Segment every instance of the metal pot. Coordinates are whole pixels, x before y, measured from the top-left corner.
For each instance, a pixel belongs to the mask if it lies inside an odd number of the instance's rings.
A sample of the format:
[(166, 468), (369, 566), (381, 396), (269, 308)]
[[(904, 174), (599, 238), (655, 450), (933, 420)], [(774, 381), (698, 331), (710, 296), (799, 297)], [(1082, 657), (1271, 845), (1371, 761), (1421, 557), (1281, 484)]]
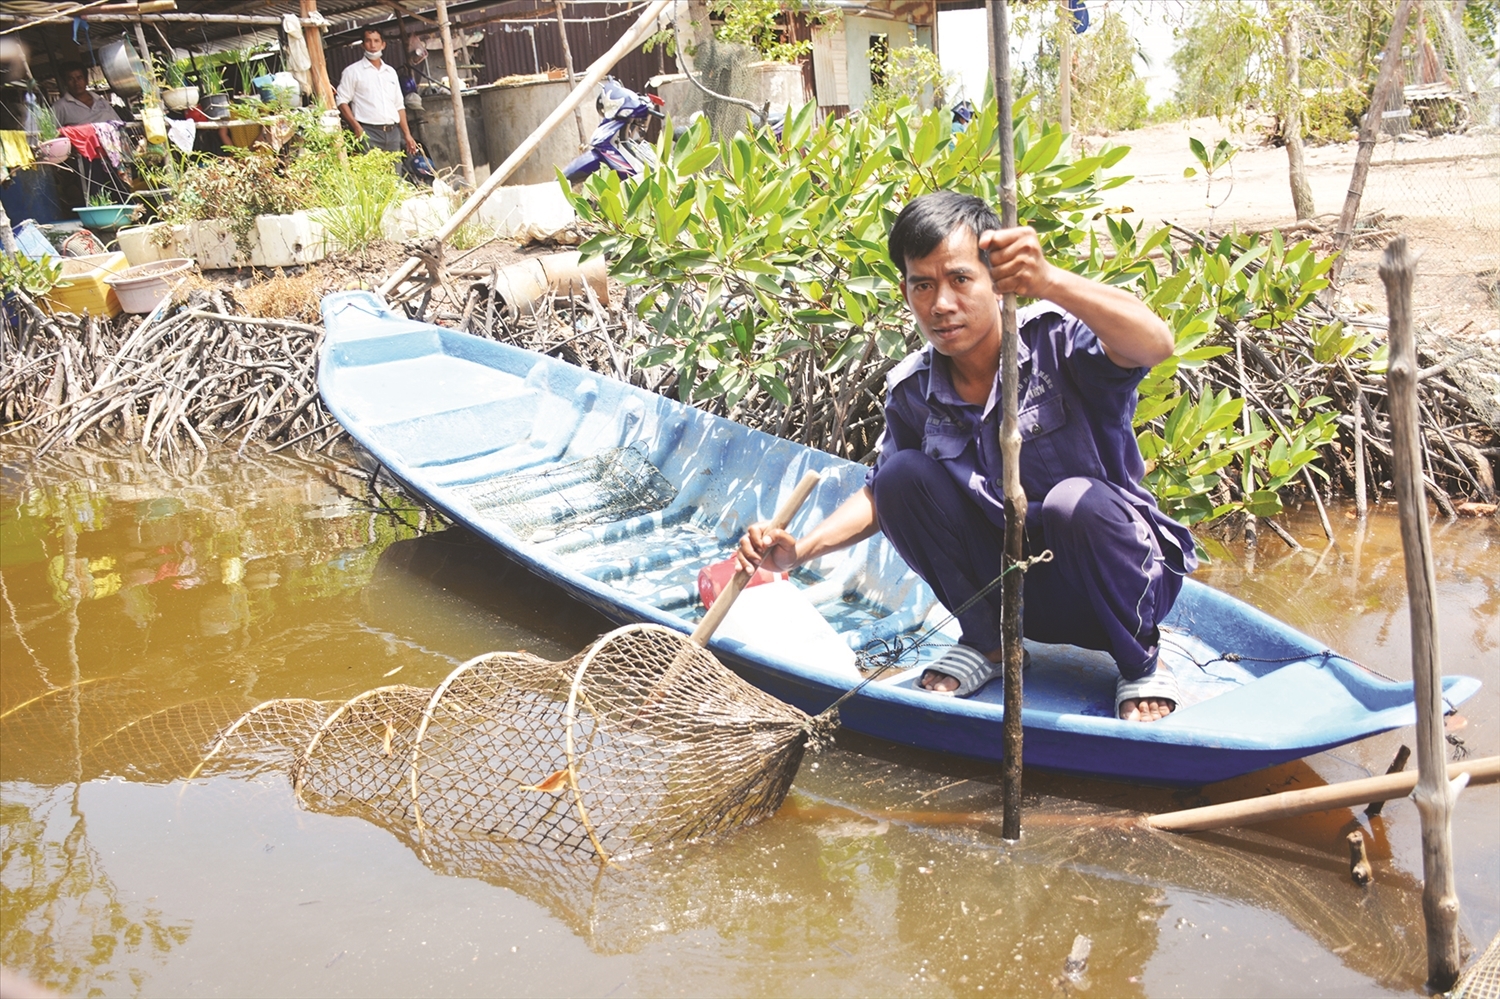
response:
[(106, 77), (112, 89), (122, 97), (127, 99), (139, 96), (143, 93), (148, 79), (145, 65), (128, 40), (122, 37), (101, 47), (99, 58)]

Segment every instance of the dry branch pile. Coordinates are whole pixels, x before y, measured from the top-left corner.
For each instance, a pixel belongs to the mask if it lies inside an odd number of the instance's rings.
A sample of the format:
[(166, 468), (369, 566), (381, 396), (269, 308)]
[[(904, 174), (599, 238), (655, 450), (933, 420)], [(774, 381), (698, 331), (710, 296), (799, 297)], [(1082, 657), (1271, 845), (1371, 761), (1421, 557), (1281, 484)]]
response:
[[(138, 320), (47, 316), (22, 298), (19, 324), (0, 328), (0, 420), (41, 454), (81, 442), (112, 439), (141, 446), (157, 458), (216, 443), (241, 448), (255, 440), (271, 447), (321, 450), (343, 435), (316, 394), (316, 358), (323, 330), (309, 323), (238, 315), (247, 310), (307, 316), (318, 291), (278, 286), (238, 290), (199, 286), (185, 303)], [(1331, 476), (1325, 494), (1381, 496), (1388, 491), (1390, 448), (1384, 377), (1342, 360), (1317, 361), (1313, 330), (1337, 318), (1383, 337), (1383, 318), (1338, 316), (1315, 305), (1287, 325), (1267, 332), (1220, 320), (1219, 341), (1235, 349), (1200, 368), (1181, 373), (1198, 393), (1228, 388), (1269, 424), (1293, 420), (1289, 389), (1302, 399), (1325, 395), (1338, 415), (1340, 439), (1318, 464)], [(653, 391), (674, 395), (679, 372), (669, 366), (642, 370), (633, 361), (650, 344), (651, 330), (634, 315), (629, 297), (607, 305), (585, 284), (573, 292), (545, 294), (534, 302), (507, 302), (494, 265), (465, 267), (462, 257), (445, 262), (438, 254), (425, 274), (402, 285), (392, 303), (411, 316), (547, 354)], [(1440, 336), (1428, 336), (1421, 381), (1424, 470), (1430, 495), (1446, 516), (1462, 512), (1464, 500), (1495, 502), (1493, 461), (1500, 457), (1500, 437), (1454, 374), (1465, 366), (1492, 364), (1500, 353), (1479, 344), (1456, 350)], [(794, 408), (744, 405), (729, 413), (718, 400), (704, 405), (758, 429), (860, 458), (881, 430), (880, 388), (885, 358), (863, 358), (858, 398), (844, 398), (810, 371)], [(250, 301), (260, 292), (278, 295), (274, 303)], [(1179, 229), (1179, 238), (1201, 238)]]
[[(1327, 396), (1327, 407), (1338, 413), (1339, 438), (1318, 464), (1330, 477), (1325, 493), (1376, 499), (1390, 492), (1392, 450), (1385, 377), (1346, 357), (1320, 362), (1313, 331), (1336, 321), (1373, 335), (1372, 349), (1385, 342), (1385, 316), (1336, 314), (1314, 299), (1290, 322), (1268, 331), (1219, 317), (1216, 341), (1232, 349), (1197, 370), (1181, 369), (1180, 376), (1191, 382), (1198, 393), (1228, 389), (1269, 425), (1293, 423), (1292, 400)], [(1500, 457), (1500, 429), (1485, 419), (1471, 394), (1451, 381), (1452, 371), (1476, 360), (1500, 362), (1500, 351), (1459, 341), (1429, 327), (1422, 331), (1419, 355), (1424, 366), (1419, 376), (1424, 479), (1429, 495), (1446, 516), (1454, 517), (1465, 499), (1492, 505), (1497, 500), (1493, 461)], [(1179, 240), (1206, 241), (1203, 235), (1173, 226)], [(1303, 476), (1309, 492), (1313, 491), (1312, 475)]]
[(190, 447), (206, 451), (209, 440), (242, 448), (251, 439), (270, 443), (277, 449), (297, 443), (322, 448), (343, 433), (321, 407), (316, 388), (316, 360), (323, 329), (297, 321), (240, 316), (225, 291), (198, 289), (180, 306), (164, 305), (142, 319), (125, 315), (116, 319), (43, 314), (29, 299), (19, 295), (20, 321), (0, 327), (0, 414), (10, 433), (32, 441), (37, 454), (101, 437), (138, 445), (157, 458)]

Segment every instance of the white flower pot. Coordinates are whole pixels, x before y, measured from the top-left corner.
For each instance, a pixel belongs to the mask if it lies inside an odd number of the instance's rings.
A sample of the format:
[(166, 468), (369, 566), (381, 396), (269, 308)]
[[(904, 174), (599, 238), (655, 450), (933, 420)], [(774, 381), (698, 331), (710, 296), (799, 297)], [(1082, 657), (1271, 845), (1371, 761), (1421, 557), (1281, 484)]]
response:
[(193, 222), (193, 244), (196, 251), (194, 255), (201, 270), (227, 269), (259, 264), (260, 246), (257, 229), (253, 226), (249, 232), (250, 247), (239, 246), (229, 221), (221, 219)]
[(281, 267), (311, 263), (324, 259), (326, 255), (326, 240), (324, 227), (303, 210), (286, 215), (265, 215), (256, 217), (256, 226), (261, 259), (259, 266)]
[(450, 199), (436, 194), (416, 196), (388, 208), (383, 219), (383, 230), (386, 239), (394, 241), (416, 238), (424, 238), (437, 232), (454, 212)]

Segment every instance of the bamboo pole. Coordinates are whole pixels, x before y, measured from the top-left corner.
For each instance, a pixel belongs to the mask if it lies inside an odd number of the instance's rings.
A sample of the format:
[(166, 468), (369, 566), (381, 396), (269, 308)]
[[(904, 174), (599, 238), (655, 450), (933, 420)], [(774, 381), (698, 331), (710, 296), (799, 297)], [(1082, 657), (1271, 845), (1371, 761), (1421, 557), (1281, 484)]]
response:
[[(1315, 812), (1405, 797), (1417, 786), (1419, 774), (1407, 771), (1393, 773), (1320, 787), (1283, 792), (1266, 796), (1149, 816), (1144, 822), (1149, 828), (1178, 833), (1204, 831), (1291, 818)], [(1448, 780), (1462, 780), (1467, 775), (1467, 783), (1484, 784), (1500, 781), (1500, 757), (1488, 757), (1451, 764), (1446, 769)]]
[(1440, 653), (1435, 602), (1436, 588), (1422, 469), (1418, 401), (1418, 360), (1410, 307), (1416, 259), (1408, 253), (1405, 236), (1397, 236), (1387, 247), (1378, 269), (1388, 297), (1390, 358), (1387, 379), (1389, 412), (1392, 426), (1393, 484), (1399, 507), (1411, 627), (1412, 667), (1416, 707), (1416, 750), (1419, 777), (1414, 795), (1421, 821), (1424, 871), (1423, 907), (1427, 928), (1429, 986), (1440, 992), (1451, 988), (1461, 968), (1458, 932), (1459, 905), (1452, 862), (1451, 817), (1457, 791), (1443, 773), (1444, 743)]
[(436, 0), (436, 9), (441, 43), (453, 109), (455, 132), (459, 157), (465, 181), (471, 189), (476, 185), (476, 181), (462, 96), (462, 82), (459, 78), (447, 9), (446, 0)]
[(1065, 136), (1070, 136), (1072, 129), (1071, 96), (1071, 70), (1073, 58), (1073, 48), (1076, 30), (1076, 19), (1069, 0), (1058, 0), (1059, 12), (1061, 16), (1062, 24), (1059, 42), (1059, 54), (1060, 58), (1058, 74), (1059, 122)]
[[(1023, 575), (1017, 569), (1023, 560), (1026, 496), (1020, 482), (1019, 463), (1021, 440), (1017, 415), (1018, 371), (1016, 295), (1007, 292), (1003, 297), (1001, 312), (1001, 377), (1002, 415), (1000, 442), (1003, 470), (1005, 547), (1001, 618), (1003, 658), (1004, 708), (1003, 734), (1004, 760), (1002, 767), (1003, 799), (1002, 837), (1017, 841), (1021, 836), (1022, 730), (1022, 685), (1021, 602)], [(1013, 133), (1013, 101), (1010, 77), (1008, 0), (1002, 0), (991, 8), (995, 87), (999, 117), (997, 137), (1001, 154), (1001, 226), (1009, 229), (1017, 225), (1017, 189)]]
[(1360, 130), (1356, 160), (1345, 202), (1335, 232), (1335, 260), (1330, 277), (1330, 287), (1337, 287), (1344, 262), (1344, 252), (1352, 240), (1356, 217), (1382, 121), (1382, 115), (1393, 88), (1399, 79), (1401, 44), (1414, 0), (1401, 0), (1394, 16), (1392, 27), (1383, 50), (1381, 66), (1373, 96)]
[[(602, 80), (614, 65), (645, 38), (659, 16), (671, 6), (673, 0), (654, 0), (625, 34), (605, 53), (593, 63), (571, 92), (464, 203), (433, 237), (440, 243), (445, 243), (538, 146), (541, 142)], [(422, 262), (421, 257), (411, 256), (379, 287), (379, 295), (390, 295)]]
[[(566, 29), (563, 0), (557, 0), (555, 7), (557, 24), (564, 58), (564, 65), (570, 86), (576, 86), (577, 79)], [(588, 137), (581, 111), (576, 104), (573, 113), (579, 136), (580, 150), (588, 145)]]
[(328, 73), (317, 7), (317, 0), (300, 0), (300, 11), (303, 25), (304, 39), (308, 49), (311, 64), (310, 69), (314, 92), (328, 110), (336, 107), (335, 96)]

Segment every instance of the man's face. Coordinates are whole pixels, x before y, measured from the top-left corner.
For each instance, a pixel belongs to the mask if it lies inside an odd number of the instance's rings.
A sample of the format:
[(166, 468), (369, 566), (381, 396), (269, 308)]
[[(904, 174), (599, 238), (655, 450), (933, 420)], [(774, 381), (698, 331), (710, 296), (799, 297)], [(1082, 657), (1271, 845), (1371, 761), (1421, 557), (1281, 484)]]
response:
[(75, 97), (82, 97), (87, 89), (87, 71), (80, 69), (72, 69), (66, 74), (64, 82), (68, 93)]
[(933, 251), (923, 258), (907, 258), (905, 276), (900, 283), (903, 295), (923, 334), (938, 352), (951, 358), (960, 358), (977, 349), (986, 352), (998, 344), (1000, 321), (999, 307), (988, 270), (980, 260), (976, 234), (960, 224)]
[(382, 53), (385, 47), (385, 42), (382, 36), (375, 32), (366, 32), (363, 36), (363, 48), (365, 52), (378, 54)]

